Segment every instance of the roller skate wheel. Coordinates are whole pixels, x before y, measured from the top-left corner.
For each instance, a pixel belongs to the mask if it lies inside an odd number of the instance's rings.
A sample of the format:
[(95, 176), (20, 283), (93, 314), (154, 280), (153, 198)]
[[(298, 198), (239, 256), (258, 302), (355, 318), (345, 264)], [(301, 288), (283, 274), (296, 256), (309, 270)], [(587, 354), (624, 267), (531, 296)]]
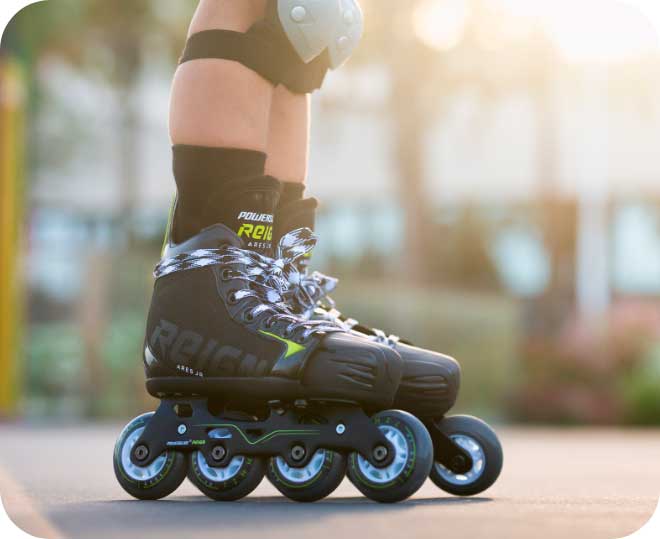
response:
[(141, 461), (145, 461), (149, 455), (149, 449), (147, 445), (136, 446), (155, 413), (151, 412), (137, 417), (125, 427), (117, 440), (113, 454), (113, 468), (118, 482), (127, 493), (138, 499), (155, 500), (163, 498), (174, 492), (186, 477), (188, 467), (186, 459), (182, 453), (171, 450), (167, 450), (160, 454), (149, 464), (144, 466), (136, 465), (131, 458), (133, 454)]
[[(381, 429), (390, 443), (394, 446), (396, 453), (392, 462), (387, 466), (383, 468), (378, 468), (374, 466), (366, 459), (358, 454), (358, 465), (364, 476), (374, 483), (379, 484), (383, 484), (388, 483), (397, 478), (404, 471), (409, 455), (409, 449), (407, 440), (403, 433), (398, 429), (389, 425), (381, 425)], [(383, 454), (384, 448), (377, 448), (374, 452), (374, 459), (381, 461), (387, 457), (387, 451)]]
[(460, 496), (473, 496), (485, 491), (493, 485), (500, 475), (503, 465), (503, 452), (501, 444), (494, 430), (485, 422), (475, 417), (458, 415), (446, 417), (434, 421), (435, 429), (450, 439), (468, 453), (473, 463), (472, 467), (469, 471), (462, 473), (453, 472), (440, 462), (441, 458), (436, 458), (430, 474), (430, 479), (439, 487), (448, 493)]
[[(263, 478), (265, 464), (262, 458), (256, 457), (248, 457), (241, 455), (234, 455), (226, 466), (216, 467), (210, 466), (202, 451), (195, 451), (190, 454), (190, 472), (187, 477), (200, 491), (210, 498), (219, 501), (232, 501), (240, 499), (251, 493), (259, 484)], [(225, 428), (215, 428), (208, 433), (208, 438), (216, 440), (232, 438), (231, 432)], [(211, 451), (211, 458), (217, 462), (221, 461), (226, 457), (227, 449), (221, 445), (216, 445)]]
[[(235, 477), (241, 470), (245, 462), (244, 456), (235, 456), (225, 467), (213, 467), (209, 465), (204, 455), (200, 450), (192, 454), (196, 461), (197, 466), (204, 478), (212, 482), (222, 482), (227, 481)], [(226, 429), (218, 428), (209, 432), (208, 436), (212, 439), (225, 439), (230, 435)], [(226, 454), (225, 448), (218, 444), (211, 452), (212, 457), (218, 461), (222, 460)]]
[(483, 474), (486, 466), (486, 458), (483, 449), (479, 443), (471, 437), (463, 434), (449, 436), (454, 442), (469, 453), (473, 462), (472, 468), (466, 474), (456, 474), (438, 462), (434, 463), (436, 473), (449, 483), (458, 486), (475, 483)]
[(307, 482), (316, 476), (322, 469), (325, 459), (326, 454), (324, 450), (318, 450), (307, 465), (303, 467), (290, 467), (282, 457), (276, 457), (275, 462), (278, 471), (284, 479), (293, 484), (299, 484)]
[(145, 429), (143, 427), (135, 430), (127, 437), (121, 449), (121, 462), (124, 472), (132, 479), (136, 481), (148, 481), (155, 478), (160, 474), (165, 466), (167, 458), (165, 454), (161, 455), (153, 461), (150, 465), (143, 467), (135, 465), (131, 459), (131, 455), (135, 446)]
[[(413, 495), (425, 482), (432, 468), (433, 460), (433, 445), (428, 431), (419, 419), (406, 412), (395, 410), (376, 413), (372, 420), (387, 440), (387, 446), (380, 445), (373, 449), (369, 459), (356, 452), (351, 454), (349, 459), (348, 476), (352, 483), (366, 496), (375, 501), (383, 503), (393, 503), (402, 501)], [(378, 462), (388, 463), (379, 467)]]
[(221, 467), (211, 467), (208, 463), (204, 455), (201, 451), (196, 452), (197, 466), (204, 477), (210, 481), (215, 482), (223, 482), (234, 478), (241, 470), (244, 464), (245, 460), (243, 456), (237, 456), (232, 459), (227, 466)]
[(290, 499), (300, 502), (311, 502), (320, 500), (331, 494), (339, 485), (345, 476), (346, 466), (346, 461), (344, 456), (331, 450), (319, 449), (314, 454), (308, 463), (302, 467), (289, 466), (283, 457), (274, 457), (269, 460), (267, 475), (270, 482), (284, 495)]

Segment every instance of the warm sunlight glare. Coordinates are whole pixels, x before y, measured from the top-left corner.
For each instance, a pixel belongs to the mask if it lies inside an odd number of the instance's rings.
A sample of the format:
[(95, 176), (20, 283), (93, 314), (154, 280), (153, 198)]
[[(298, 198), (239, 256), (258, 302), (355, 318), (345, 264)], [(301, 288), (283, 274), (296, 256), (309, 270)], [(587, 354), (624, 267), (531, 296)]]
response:
[(465, 0), (423, 0), (413, 12), (413, 26), (418, 37), (428, 45), (439, 50), (448, 50), (457, 45), (461, 38), (470, 12), (469, 2)]
[[(544, 27), (566, 59), (575, 62), (613, 62), (622, 61), (660, 50), (658, 34), (660, 27), (660, 0), (484, 0), (509, 14), (521, 26), (537, 23)], [(417, 35), (427, 44), (441, 50), (451, 49), (460, 39), (470, 10), (468, 0), (425, 0), (414, 13), (414, 24)]]

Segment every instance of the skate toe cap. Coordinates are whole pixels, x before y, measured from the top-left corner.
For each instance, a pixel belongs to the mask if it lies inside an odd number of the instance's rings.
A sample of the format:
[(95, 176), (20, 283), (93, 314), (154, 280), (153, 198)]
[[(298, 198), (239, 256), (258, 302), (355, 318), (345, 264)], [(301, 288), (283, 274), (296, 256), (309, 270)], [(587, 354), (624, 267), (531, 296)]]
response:
[(334, 386), (340, 387), (347, 394), (346, 398), (362, 402), (366, 399), (377, 408), (389, 406), (392, 402), (403, 373), (403, 362), (399, 354), (387, 346), (345, 333), (334, 333), (326, 336), (310, 359), (305, 370), (305, 383), (308, 385), (329, 387)]
[(407, 345), (401, 345), (397, 347), (404, 361), (404, 372), (395, 403), (395, 407), (399, 407), (420, 416), (440, 416), (446, 413), (454, 404), (457, 398), (460, 385), (461, 371), (458, 362), (449, 356)]

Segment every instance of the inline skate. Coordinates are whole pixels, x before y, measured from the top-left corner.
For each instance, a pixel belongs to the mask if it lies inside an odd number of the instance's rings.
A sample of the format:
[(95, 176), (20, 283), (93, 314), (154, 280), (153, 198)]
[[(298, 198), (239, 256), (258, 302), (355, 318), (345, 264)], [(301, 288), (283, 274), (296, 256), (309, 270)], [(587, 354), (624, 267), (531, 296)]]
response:
[(241, 213), (240, 234), (221, 223), (177, 244), (170, 240), (154, 273), (156, 280), (147, 325), (144, 353), (147, 391), (162, 401), (156, 411), (137, 417), (124, 428), (114, 447), (114, 468), (117, 479), (126, 492), (139, 499), (157, 500), (174, 492), (186, 477), (208, 497), (223, 501), (238, 500), (253, 491), (265, 476), (289, 499), (304, 502), (319, 500), (333, 492), (346, 474), (364, 495), (379, 502), (398, 502), (412, 495), (426, 480), (433, 464), (433, 445), (424, 423), (405, 411), (389, 410), (401, 379), (403, 363), (398, 353), (388, 346), (356, 336), (332, 321), (311, 320), (296, 316), (284, 302), (284, 295), (293, 280), (297, 259), (306, 256), (314, 244), (287, 234), (281, 240), (293, 258), (276, 260), (255, 250), (263, 239), (271, 238), (261, 210)]
[[(471, 416), (445, 416), (455, 404), (458, 394), (461, 373), (459, 364), (452, 357), (416, 347), (398, 337), (361, 324), (355, 320), (344, 316), (338, 311), (329, 295), (337, 287), (338, 280), (318, 272), (307, 272), (309, 255), (297, 259), (301, 276), (285, 295), (292, 311), (308, 319), (335, 323), (344, 329), (371, 341), (384, 344), (397, 351), (404, 361), (402, 379), (394, 400), (394, 407), (411, 413), (422, 420), (431, 435), (434, 448), (434, 462), (430, 475), (433, 482), (443, 490), (454, 495), (469, 496), (478, 494), (492, 486), (499, 476), (503, 462), (502, 447), (493, 429), (483, 421)], [(300, 199), (278, 207), (277, 218), (276, 239), (280, 237), (280, 249), (287, 250), (287, 238), (294, 237), (300, 228), (313, 230), (317, 203), (315, 199)]]

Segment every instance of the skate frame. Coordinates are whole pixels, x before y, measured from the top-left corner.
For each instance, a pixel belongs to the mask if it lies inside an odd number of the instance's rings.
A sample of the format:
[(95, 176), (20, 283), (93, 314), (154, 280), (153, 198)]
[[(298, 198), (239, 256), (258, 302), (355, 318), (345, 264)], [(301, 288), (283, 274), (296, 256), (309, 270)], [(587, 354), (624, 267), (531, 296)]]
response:
[[(265, 420), (240, 420), (212, 414), (209, 410), (208, 399), (203, 397), (185, 398), (164, 398), (131, 453), (131, 460), (135, 465), (145, 467), (167, 450), (189, 452), (198, 450), (202, 452), (209, 466), (217, 468), (227, 466), (235, 456), (282, 457), (290, 467), (305, 467), (318, 449), (328, 449), (343, 453), (357, 452), (376, 467), (384, 467), (391, 463), (396, 452), (381, 430), (357, 405), (344, 402), (311, 402), (300, 400), (292, 404), (285, 404), (279, 401), (270, 402), (268, 416)], [(208, 432), (221, 428), (221, 438), (211, 438)], [(307, 416), (321, 421), (314, 423), (302, 423)], [(141, 448), (143, 458), (139, 458), (136, 448)], [(387, 451), (383, 458), (383, 446)], [(381, 457), (378, 461), (373, 454)]]
[(438, 427), (436, 421), (433, 420), (424, 422), (431, 436), (434, 449), (434, 457), (435, 461), (441, 464), (451, 471), (456, 474), (463, 474), (469, 472), (474, 465), (472, 457), (469, 452), (457, 444)]

